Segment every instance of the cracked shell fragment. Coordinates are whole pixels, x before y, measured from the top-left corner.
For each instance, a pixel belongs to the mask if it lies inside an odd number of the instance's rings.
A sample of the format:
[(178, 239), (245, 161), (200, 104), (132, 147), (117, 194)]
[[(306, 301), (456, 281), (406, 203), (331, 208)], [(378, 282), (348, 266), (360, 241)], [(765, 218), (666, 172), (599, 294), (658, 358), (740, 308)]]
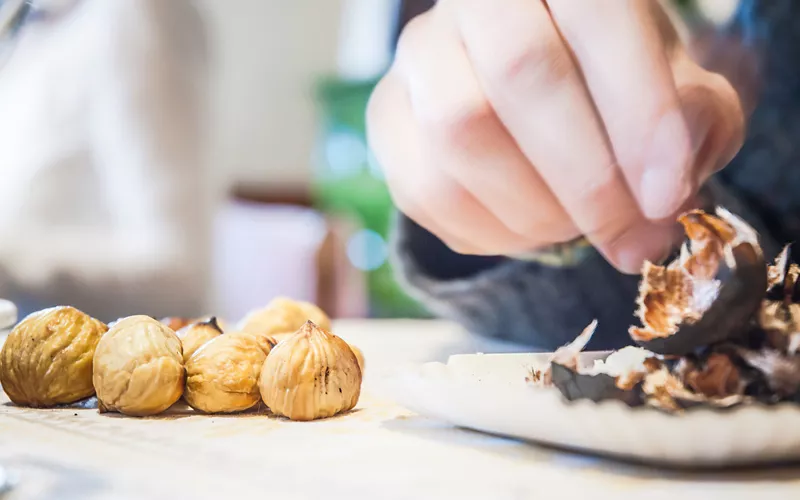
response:
[(47, 407), (75, 402), (93, 396), (92, 373), (92, 364), (97, 344), (108, 329), (105, 324), (72, 307), (56, 307), (33, 313), (25, 318), (10, 332), (0, 353), (0, 383), (11, 401), (17, 405), (35, 407)]
[[(610, 400), (620, 401), (631, 407), (647, 406), (674, 413), (699, 405), (721, 408), (734, 406), (746, 400), (743, 394), (745, 384), (728, 359), (714, 353), (702, 363), (687, 364), (685, 359), (677, 365), (682, 368), (673, 373), (664, 359), (655, 353), (639, 347), (629, 346), (611, 353), (604, 358), (595, 360), (593, 366), (583, 366), (580, 357), (581, 350), (590, 340), (596, 325), (594, 321), (572, 342), (557, 350), (552, 356), (548, 367), (539, 372), (532, 373), (527, 379), (534, 386), (543, 387), (554, 386), (568, 401), (587, 400), (597, 403)], [(684, 383), (689, 380), (689, 387)]]
[(714, 216), (695, 209), (679, 217), (690, 243), (683, 246), (680, 257), (665, 267), (646, 262), (643, 269), (639, 293), (637, 315), (643, 326), (629, 328), (633, 340), (646, 349), (662, 355), (685, 355), (701, 347), (736, 337), (746, 329), (750, 320), (759, 308), (767, 290), (767, 267), (755, 231), (743, 221), (720, 207)]
[(234, 332), (217, 337), (204, 345), (191, 356), (186, 365), (187, 379), (184, 397), (192, 408), (207, 413), (231, 413), (244, 411), (253, 407), (261, 400), (258, 383), (263, 365), (274, 344), (264, 335), (254, 335), (244, 332)]
[(94, 385), (101, 411), (114, 411), (131, 416), (145, 416), (158, 414), (166, 410), (181, 398), (184, 386), (184, 368), (181, 342), (173, 331), (160, 322), (148, 316), (132, 316), (117, 321), (98, 344), (94, 360)]
[(579, 360), (580, 353), (591, 338), (598, 322), (594, 321), (571, 343), (564, 346), (554, 353), (549, 365), (543, 374), (533, 374), (531, 380), (538, 385), (554, 385), (568, 401), (585, 399), (597, 402), (610, 399), (622, 401), (630, 406), (639, 406), (644, 402), (641, 384), (645, 375), (660, 363), (652, 353), (637, 347), (627, 347), (613, 353), (602, 360), (597, 360), (592, 367), (582, 367)]
[(719, 352), (712, 352), (702, 360), (686, 358), (680, 359), (673, 371), (683, 383), (695, 394), (708, 398), (726, 398), (732, 396), (740, 396), (744, 394), (746, 385), (746, 380), (736, 362), (730, 354)]
[(741, 348), (738, 352), (744, 360), (748, 364), (760, 372), (772, 396), (777, 400), (792, 399), (797, 400), (800, 395), (800, 355), (787, 355), (776, 350), (767, 348), (756, 351)]
[(790, 247), (786, 246), (774, 263), (768, 267), (768, 282), (769, 286), (765, 300), (763, 300), (757, 315), (757, 321), (758, 325), (765, 335), (769, 347), (791, 355), (796, 354), (800, 348), (800, 303), (798, 303), (798, 281), (800, 281), (800, 266), (790, 263), (789, 254)]
[(764, 301), (760, 308), (757, 316), (758, 324), (765, 335), (770, 347), (792, 355), (797, 354), (800, 349), (800, 304), (777, 301)]

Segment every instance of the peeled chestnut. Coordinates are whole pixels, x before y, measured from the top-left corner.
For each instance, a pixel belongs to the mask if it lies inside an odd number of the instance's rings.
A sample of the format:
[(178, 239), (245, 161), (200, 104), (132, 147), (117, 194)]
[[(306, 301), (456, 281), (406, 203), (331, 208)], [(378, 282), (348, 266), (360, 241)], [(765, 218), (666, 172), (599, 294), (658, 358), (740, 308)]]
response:
[[(363, 353), (360, 348), (352, 344), (349, 344), (358, 361), (363, 376), (365, 369), (365, 359)], [(288, 338), (292, 336), (296, 332), (287, 333), (277, 334), (270, 336), (274, 343), (275, 341), (279, 342)]]
[(93, 395), (92, 374), (92, 363), (98, 343), (108, 329), (105, 324), (72, 307), (55, 307), (34, 313), (26, 317), (10, 332), (0, 353), (0, 383), (11, 401), (17, 405), (35, 407), (47, 407), (75, 402)]
[(93, 380), (101, 412), (114, 411), (131, 416), (145, 416), (158, 414), (166, 410), (181, 398), (184, 387), (184, 368), (181, 342), (175, 333), (165, 325), (148, 316), (131, 316), (115, 322), (98, 344), (94, 359), (94, 371)]
[(178, 332), (183, 329), (194, 324), (201, 323), (206, 323), (213, 320), (218, 328), (222, 331), (228, 331), (229, 329), (225, 321), (218, 317), (211, 315), (196, 318), (174, 317), (169, 317), (163, 318), (159, 321), (174, 331)]
[(188, 318), (174, 316), (172, 317), (166, 317), (161, 319), (160, 322), (171, 329), (176, 332), (188, 326), (192, 323), (192, 319)]
[(311, 321), (323, 328), (330, 331), (330, 320), (326, 313), (312, 303), (292, 300), (284, 297), (278, 297), (271, 301), (265, 308), (252, 311), (241, 322), (239, 330), (251, 333), (255, 333), (268, 335), (285, 334), (296, 332), (307, 321)]
[(273, 413), (295, 420), (311, 420), (330, 417), (353, 408), (357, 404), (360, 394), (362, 375), (356, 355), (344, 340), (308, 321), (297, 333), (279, 343), (271, 352), (263, 366), (259, 383), (262, 399)]
[(223, 330), (219, 326), (215, 317), (211, 317), (209, 320), (188, 325), (175, 332), (182, 343), (184, 363), (188, 362), (189, 358), (202, 346), (208, 342), (223, 334)]
[(189, 358), (186, 364), (187, 379), (184, 397), (189, 405), (195, 409), (207, 413), (232, 413), (246, 410), (256, 405), (260, 399), (258, 384), (263, 365), (273, 345), (268, 337), (241, 332), (236, 332), (218, 336), (201, 347)]
[(365, 361), (363, 353), (360, 348), (352, 344), (348, 344), (356, 357), (357, 361), (358, 361), (359, 367), (362, 373), (362, 377), (365, 370)]

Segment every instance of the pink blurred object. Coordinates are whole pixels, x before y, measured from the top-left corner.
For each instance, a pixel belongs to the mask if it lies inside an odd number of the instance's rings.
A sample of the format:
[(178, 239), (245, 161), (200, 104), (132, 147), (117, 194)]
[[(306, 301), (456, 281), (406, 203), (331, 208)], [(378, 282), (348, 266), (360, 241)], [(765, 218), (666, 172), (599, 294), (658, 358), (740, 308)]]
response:
[(237, 321), (253, 308), (265, 306), (275, 296), (287, 296), (298, 300), (317, 301), (318, 275), (318, 253), (328, 231), (324, 217), (312, 209), (297, 206), (261, 204), (230, 200), (221, 210), (216, 219), (214, 235), (214, 279), (212, 299), (216, 307), (214, 312), (233, 321)]

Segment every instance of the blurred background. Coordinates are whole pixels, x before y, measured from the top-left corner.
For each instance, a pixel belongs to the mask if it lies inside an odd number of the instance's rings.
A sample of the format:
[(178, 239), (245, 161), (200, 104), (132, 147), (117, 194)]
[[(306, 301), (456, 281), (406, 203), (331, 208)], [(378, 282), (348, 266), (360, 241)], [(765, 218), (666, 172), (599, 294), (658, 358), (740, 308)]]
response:
[[(433, 0), (193, 0), (0, 0), (0, 296), (17, 302), (23, 314), (54, 304), (71, 304), (107, 321), (133, 313), (188, 316), (212, 313), (232, 320), (280, 295), (316, 302), (334, 317), (428, 317), (424, 307), (405, 296), (392, 275), (388, 244), (393, 208), (379, 168), (366, 145), (364, 115), (371, 89), (390, 63), (397, 35), (407, 20), (431, 7)], [(678, 2), (684, 10), (694, 4), (709, 21), (722, 22), (736, 9), (734, 0)]]

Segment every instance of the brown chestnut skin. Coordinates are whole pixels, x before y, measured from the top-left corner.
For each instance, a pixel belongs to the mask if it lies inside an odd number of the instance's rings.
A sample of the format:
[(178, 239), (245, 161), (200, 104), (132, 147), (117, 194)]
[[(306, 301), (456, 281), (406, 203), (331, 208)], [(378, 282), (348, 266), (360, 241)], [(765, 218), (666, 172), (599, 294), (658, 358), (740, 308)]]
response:
[(732, 249), (736, 264), (736, 269), (725, 269), (721, 271), (722, 283), (719, 294), (710, 307), (703, 314), (701, 319), (694, 323), (683, 322), (677, 332), (667, 337), (657, 338), (647, 341), (637, 341), (638, 345), (648, 350), (662, 355), (679, 356), (689, 354), (702, 347), (724, 341), (735, 337), (746, 330), (752, 317), (756, 314), (766, 293), (767, 284), (766, 265), (762, 254), (749, 244), (742, 244)]
[[(687, 235), (697, 248), (690, 253), (686, 247), (680, 258), (665, 267), (645, 263), (639, 299), (640, 308), (637, 314), (645, 327), (630, 327), (631, 338), (640, 346), (654, 353), (669, 356), (682, 356), (709, 345), (736, 338), (746, 333), (768, 290), (768, 268), (755, 231), (743, 221), (723, 209), (717, 209), (717, 215), (712, 215), (696, 210), (681, 215), (679, 219)], [(684, 312), (676, 318), (673, 309), (684, 310), (702, 290), (695, 290), (696, 284), (718, 283), (716, 294), (703, 311)]]
[(0, 353), (0, 383), (11, 401), (17, 405), (42, 408), (71, 403), (90, 397), (95, 393), (92, 381), (92, 365), (97, 345), (108, 329), (105, 324), (72, 307), (62, 306), (39, 311), (24, 318), (9, 334)]

